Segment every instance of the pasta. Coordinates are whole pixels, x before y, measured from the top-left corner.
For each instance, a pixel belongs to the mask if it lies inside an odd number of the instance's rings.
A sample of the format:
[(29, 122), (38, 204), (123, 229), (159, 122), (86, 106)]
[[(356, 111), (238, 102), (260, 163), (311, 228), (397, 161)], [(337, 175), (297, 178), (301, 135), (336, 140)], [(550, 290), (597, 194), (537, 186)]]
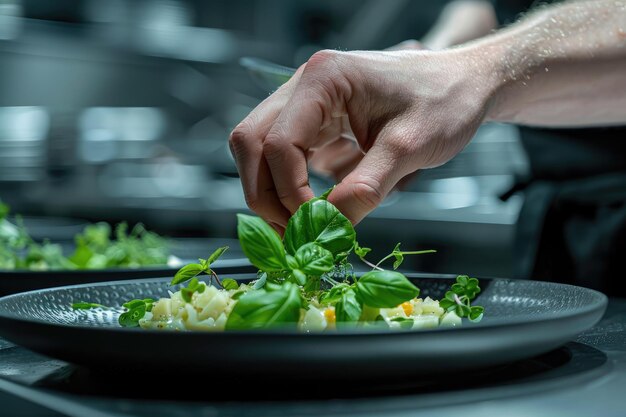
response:
[[(244, 285), (236, 290), (219, 289), (208, 284), (203, 292), (193, 294), (189, 303), (184, 300), (180, 291), (169, 292), (169, 297), (159, 299), (138, 323), (144, 329), (219, 331), (224, 330), (229, 315), (237, 303), (236, 294), (246, 289)], [(364, 325), (382, 320), (391, 328), (427, 329), (442, 326), (452, 327), (461, 325), (461, 318), (453, 311), (446, 313), (437, 300), (427, 297), (409, 300), (394, 308), (381, 309), (366, 307), (363, 311), (359, 324)], [(298, 327), (302, 332), (316, 332), (336, 329), (335, 307), (321, 304), (314, 299), (305, 308), (301, 309)]]

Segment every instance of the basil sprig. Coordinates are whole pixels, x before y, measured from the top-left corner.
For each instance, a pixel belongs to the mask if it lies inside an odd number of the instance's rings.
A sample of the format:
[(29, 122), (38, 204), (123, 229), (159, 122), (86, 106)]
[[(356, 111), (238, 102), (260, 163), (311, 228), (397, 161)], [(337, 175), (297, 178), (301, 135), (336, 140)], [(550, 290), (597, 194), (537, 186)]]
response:
[(299, 319), (302, 300), (298, 286), (290, 282), (285, 282), (281, 285), (271, 284), (267, 284), (264, 289), (247, 292), (241, 296), (230, 314), (226, 323), (226, 330), (232, 330), (259, 329), (277, 326), (281, 325), (286, 326), (297, 323)]
[[(210, 266), (228, 249), (221, 246), (207, 258), (185, 266), (179, 270), (171, 281), (171, 285), (189, 283), (179, 291), (184, 302), (192, 302), (195, 294), (202, 294), (207, 286), (197, 278), (203, 274), (215, 279), (226, 290), (230, 291), (234, 304), (224, 325), (227, 330), (262, 329), (277, 326), (296, 326), (304, 310), (311, 304), (324, 307), (334, 307), (336, 324), (338, 328), (370, 322), (385, 321), (377, 309), (396, 307), (419, 296), (420, 290), (403, 274), (394, 270), (400, 267), (406, 256), (435, 252), (431, 250), (421, 251), (402, 251), (399, 242), (390, 253), (375, 264), (365, 259), (372, 249), (360, 245), (356, 240), (356, 233), (350, 221), (326, 199), (330, 191), (321, 196), (304, 203), (288, 221), (283, 240), (269, 224), (260, 218), (243, 214), (238, 215), (237, 231), (241, 247), (251, 263), (259, 269), (256, 281), (240, 287), (234, 279), (219, 280)], [(447, 311), (454, 311), (461, 317), (478, 320), (485, 310), (479, 306), (472, 306), (471, 302), (480, 291), (477, 279), (460, 275), (439, 305)], [(151, 311), (154, 299), (131, 300), (124, 304), (125, 312), (119, 316), (119, 323), (126, 327), (136, 327), (147, 312)], [(350, 252), (371, 267), (371, 271), (358, 278), (348, 260)], [(398, 322), (401, 328), (413, 328), (413, 318), (397, 317), (391, 320)], [(83, 302), (72, 305), (77, 309), (97, 308), (97, 304)], [(380, 266), (390, 259), (394, 259), (393, 270), (385, 270)]]
[(356, 235), (353, 225), (334, 205), (322, 198), (316, 198), (303, 204), (289, 220), (285, 231), (284, 242), (286, 251), (294, 256), (300, 247), (313, 242), (330, 252), (336, 261), (344, 257), (353, 249)]

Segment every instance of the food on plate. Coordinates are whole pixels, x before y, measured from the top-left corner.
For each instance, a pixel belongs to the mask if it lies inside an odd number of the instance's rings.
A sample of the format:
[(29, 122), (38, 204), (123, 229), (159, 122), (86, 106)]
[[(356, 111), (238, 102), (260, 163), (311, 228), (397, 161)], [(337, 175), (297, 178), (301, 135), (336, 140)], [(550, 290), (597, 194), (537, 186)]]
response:
[[(124, 303), (118, 321), (121, 326), (149, 329), (192, 330), (246, 330), (287, 327), (309, 332), (362, 327), (379, 327), (397, 329), (419, 329), (461, 325), (463, 317), (476, 322), (481, 319), (484, 309), (471, 303), (480, 291), (478, 279), (460, 275), (441, 300), (420, 296), (420, 290), (398, 270), (405, 256), (435, 251), (402, 251), (398, 243), (389, 255), (374, 264), (365, 258), (371, 250), (358, 244), (352, 223), (326, 200), (328, 192), (303, 204), (289, 220), (283, 239), (263, 219), (239, 213), (237, 230), (241, 247), (248, 258), (259, 270), (256, 280), (239, 283), (232, 279), (220, 279), (210, 265), (226, 251), (227, 247), (219, 248), (207, 258), (181, 268), (171, 281), (168, 296), (158, 299), (137, 299)], [(349, 255), (354, 255), (373, 269), (361, 275), (355, 274), (349, 260)], [(98, 304), (83, 301), (72, 304), (74, 309), (108, 308)], [(383, 270), (382, 265), (393, 258), (392, 270)], [(208, 282), (199, 280), (204, 275)]]
[(28, 234), (19, 217), (14, 225), (6, 219), (9, 212), (8, 206), (0, 202), (0, 270), (22, 270), (43, 271), (52, 270), (99, 269), (121, 267), (132, 268), (167, 264), (170, 256), (167, 240), (154, 233), (147, 230), (139, 223), (129, 233), (127, 223), (118, 224), (112, 233), (111, 227), (106, 223), (89, 224), (80, 234), (75, 235), (76, 248), (69, 257), (64, 256), (60, 245), (45, 241), (41, 243), (35, 242)]

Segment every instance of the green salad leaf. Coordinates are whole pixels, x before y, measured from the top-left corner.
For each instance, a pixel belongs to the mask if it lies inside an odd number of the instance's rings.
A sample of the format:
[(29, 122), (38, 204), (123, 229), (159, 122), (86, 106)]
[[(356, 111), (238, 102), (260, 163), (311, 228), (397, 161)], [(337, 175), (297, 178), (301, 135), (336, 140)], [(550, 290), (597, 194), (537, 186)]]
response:
[(237, 229), (239, 241), (243, 251), (252, 264), (261, 270), (268, 272), (285, 270), (289, 269), (287, 263), (285, 251), (279, 235), (275, 230), (260, 218), (242, 214), (237, 214), (238, 224)]
[(412, 299), (418, 296), (420, 291), (403, 274), (393, 271), (372, 271), (363, 275), (357, 282), (356, 287), (363, 303), (371, 307), (384, 308), (393, 308), (404, 302)]
[(275, 286), (268, 284), (265, 289), (249, 292), (241, 296), (228, 318), (226, 325), (226, 330), (233, 330), (256, 329), (272, 327), (279, 325), (285, 326), (296, 323), (299, 319), (302, 302), (298, 286), (290, 282), (286, 282), (279, 286)]
[(303, 204), (289, 220), (285, 232), (284, 241), (286, 252), (294, 256), (298, 249), (308, 243), (316, 243), (331, 253), (336, 260), (346, 256), (354, 246), (356, 235), (353, 225), (338, 209), (325, 199), (315, 198)]

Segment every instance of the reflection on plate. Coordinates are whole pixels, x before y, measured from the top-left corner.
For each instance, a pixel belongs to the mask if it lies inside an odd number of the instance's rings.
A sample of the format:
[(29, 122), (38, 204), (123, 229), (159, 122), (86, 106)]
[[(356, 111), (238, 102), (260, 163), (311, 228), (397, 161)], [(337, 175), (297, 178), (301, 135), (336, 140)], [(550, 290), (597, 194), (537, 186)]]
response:
[[(153, 331), (120, 328), (117, 324), (117, 313), (111, 310), (72, 311), (70, 304), (78, 300), (117, 306), (127, 299), (166, 296), (168, 279), (147, 279), (131, 281), (81, 285), (29, 292), (0, 298), (0, 336), (30, 349), (56, 358), (109, 372), (133, 369), (162, 374), (197, 374), (237, 376), (246, 375), (257, 378), (326, 379), (330, 378), (372, 381), (376, 378), (402, 377), (438, 373), (447, 373), (496, 365), (534, 356), (556, 348), (597, 323), (606, 308), (607, 298), (599, 292), (569, 285), (528, 281), (481, 279), (483, 290), (478, 300), (485, 308), (485, 317), (481, 323), (465, 323), (461, 328), (412, 331), (360, 330), (306, 334), (283, 330), (214, 333)], [(454, 277), (420, 274), (408, 274), (424, 295), (440, 299)], [(239, 275), (236, 279), (251, 279), (252, 275)]]

